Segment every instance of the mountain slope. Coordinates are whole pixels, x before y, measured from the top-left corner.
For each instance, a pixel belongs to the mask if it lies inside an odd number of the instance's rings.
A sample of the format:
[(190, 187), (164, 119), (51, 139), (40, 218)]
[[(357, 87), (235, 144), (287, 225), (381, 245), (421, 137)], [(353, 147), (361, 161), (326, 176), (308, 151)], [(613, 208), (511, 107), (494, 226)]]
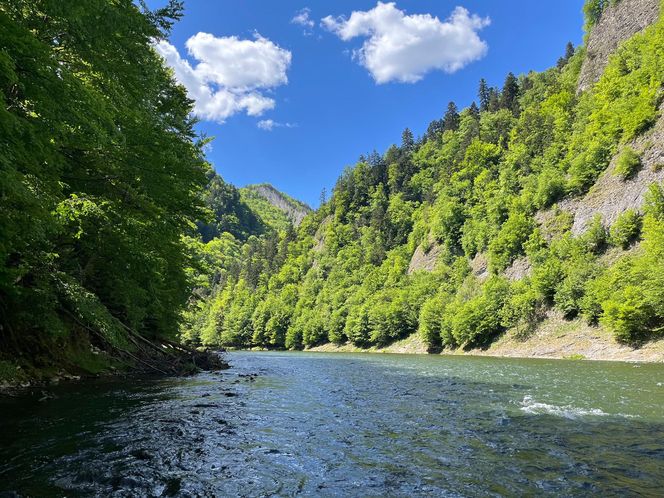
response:
[[(253, 248), (211, 295), (202, 333), (188, 336), (206, 344), (299, 348), (330, 342), (380, 347), (418, 331), (431, 349), (483, 346), (509, 329), (521, 339), (533, 333), (552, 312), (567, 321), (582, 319), (593, 327), (603, 327), (619, 341), (632, 344), (659, 336), (664, 329), (664, 189), (661, 184), (662, 144), (660, 125), (664, 78), (664, 23), (661, 19), (620, 43), (596, 81), (579, 93), (579, 77), (588, 60), (584, 47), (568, 53), (547, 72), (507, 76), (501, 89), (480, 84), (479, 102), (456, 114), (452, 105), (446, 116), (431, 123), (422, 139), (405, 130), (400, 145), (393, 145), (384, 153), (362, 158), (339, 178), (330, 201), (302, 223), (295, 239), (265, 240), (263, 248)], [(620, 3), (590, 0), (589, 6), (602, 7), (590, 25), (597, 40), (602, 40), (602, 15), (618, 15), (628, 24), (630, 14)]]
[(312, 211), (310, 207), (303, 203), (281, 192), (269, 184), (259, 184), (255, 185), (250, 185), (240, 189), (240, 194), (243, 201), (269, 226), (280, 231), (286, 230), (289, 225), (299, 226), (305, 216)]

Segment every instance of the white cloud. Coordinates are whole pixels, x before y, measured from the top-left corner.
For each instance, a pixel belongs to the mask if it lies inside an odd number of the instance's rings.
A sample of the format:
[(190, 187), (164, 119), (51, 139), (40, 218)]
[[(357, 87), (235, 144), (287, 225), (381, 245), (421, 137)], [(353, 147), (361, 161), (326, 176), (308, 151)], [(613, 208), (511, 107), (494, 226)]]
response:
[(296, 13), (296, 15), (291, 19), (291, 23), (299, 25), (304, 28), (304, 34), (308, 36), (312, 34), (312, 31), (316, 23), (310, 17), (311, 12), (310, 8), (306, 7)]
[(440, 70), (450, 73), (455, 72), (486, 54), (488, 46), (478, 35), (478, 31), (490, 24), (490, 19), (472, 15), (464, 7), (456, 7), (448, 19), (443, 22), (429, 14), (407, 15), (393, 3), (378, 2), (375, 8), (368, 11), (354, 11), (349, 18), (328, 16), (322, 19), (321, 25), (346, 42), (356, 37), (367, 37), (361, 48), (353, 52), (353, 57), (370, 72), (376, 83), (381, 84), (393, 81), (412, 83), (421, 80), (430, 70)]
[(291, 123), (286, 123), (276, 122), (271, 119), (265, 119), (267, 120), (262, 120), (257, 123), (258, 128), (267, 131), (271, 131), (275, 128), (294, 128), (298, 125)]
[(188, 39), (186, 43), (188, 54), (199, 61), (195, 66), (181, 56), (176, 48), (167, 41), (159, 41), (155, 46), (156, 50), (174, 70), (176, 79), (187, 89), (189, 95), (195, 102), (195, 114), (202, 119), (223, 123), (230, 116), (243, 112), (251, 116), (257, 116), (275, 107), (275, 100), (263, 94), (265, 91), (287, 83), (287, 71), (290, 66), (292, 55), (290, 51), (281, 48), (269, 40), (256, 33), (254, 40), (241, 40), (234, 36), (228, 37), (216, 37), (210, 34), (201, 32)]

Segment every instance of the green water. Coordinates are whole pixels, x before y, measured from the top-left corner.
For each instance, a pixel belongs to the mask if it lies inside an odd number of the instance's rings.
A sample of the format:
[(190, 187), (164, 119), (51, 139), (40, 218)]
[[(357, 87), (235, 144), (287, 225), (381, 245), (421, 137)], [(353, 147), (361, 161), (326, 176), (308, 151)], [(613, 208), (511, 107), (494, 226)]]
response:
[(662, 496), (664, 487), (664, 365), (397, 355), (279, 353), (231, 353), (232, 370), (177, 379), (79, 383), (0, 402), (0, 490), (28, 496), (468, 496)]

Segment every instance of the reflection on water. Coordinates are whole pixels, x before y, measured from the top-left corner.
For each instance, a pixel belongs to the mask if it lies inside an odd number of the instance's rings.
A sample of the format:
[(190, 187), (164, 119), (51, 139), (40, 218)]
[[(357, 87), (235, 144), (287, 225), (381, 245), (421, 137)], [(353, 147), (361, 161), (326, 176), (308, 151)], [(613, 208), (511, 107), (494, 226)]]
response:
[(581, 362), (389, 355), (364, 355), (272, 353), (232, 353), (232, 370), (182, 379), (98, 382), (61, 387), (47, 393), (56, 397), (40, 402), (43, 394), (0, 401), (0, 490), (35, 496), (247, 496), (313, 494), (324, 496), (407, 496), (600, 495), (659, 495), (664, 479), (664, 366)]

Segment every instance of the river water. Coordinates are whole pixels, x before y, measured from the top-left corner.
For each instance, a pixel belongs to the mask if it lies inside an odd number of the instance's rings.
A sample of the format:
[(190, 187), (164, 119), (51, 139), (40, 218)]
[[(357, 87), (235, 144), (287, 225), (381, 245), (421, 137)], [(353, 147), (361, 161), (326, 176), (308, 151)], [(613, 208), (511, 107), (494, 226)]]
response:
[(228, 354), (231, 370), (176, 379), (104, 380), (61, 386), (22, 397), (0, 399), (0, 496), (85, 496), (518, 496), (529, 495), (572, 496), (664, 496), (664, 365), (403, 355), (241, 352)]

